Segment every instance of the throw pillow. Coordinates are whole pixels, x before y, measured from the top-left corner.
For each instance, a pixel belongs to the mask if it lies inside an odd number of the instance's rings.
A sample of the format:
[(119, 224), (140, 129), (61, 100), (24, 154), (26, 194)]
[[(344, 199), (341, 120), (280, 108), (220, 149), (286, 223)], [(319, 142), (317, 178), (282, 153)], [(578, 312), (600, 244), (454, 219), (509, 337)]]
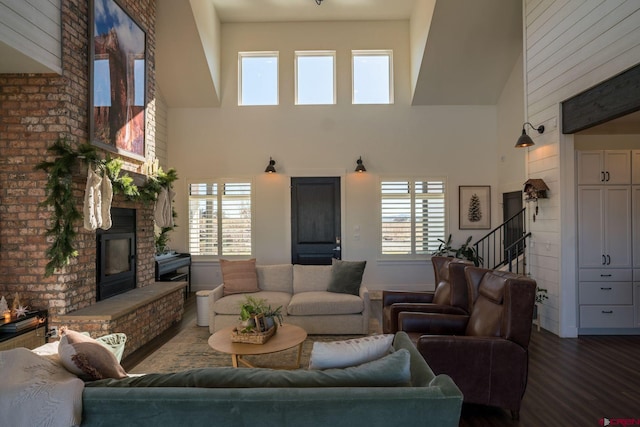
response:
[(118, 362), (115, 355), (102, 344), (92, 338), (75, 331), (69, 330), (66, 328), (61, 328), (61, 332), (62, 336), (58, 348), (58, 353), (63, 366), (69, 371), (79, 376), (92, 380), (96, 380), (106, 378), (114, 378), (118, 379), (127, 377), (127, 373)]
[(259, 290), (256, 269), (256, 259), (237, 261), (232, 261), (221, 259), (220, 264), (223, 281), (223, 295), (227, 295), (241, 293), (248, 293), (261, 291)]
[(358, 365), (381, 358), (391, 352), (394, 334), (383, 334), (332, 342), (314, 342), (312, 349), (309, 368), (315, 369), (343, 368)]
[(332, 266), (332, 276), (327, 291), (338, 293), (345, 293), (355, 295), (359, 295), (360, 286), (362, 282), (362, 278), (366, 264), (366, 261), (360, 261), (356, 262), (348, 261), (344, 261), (333, 259)]

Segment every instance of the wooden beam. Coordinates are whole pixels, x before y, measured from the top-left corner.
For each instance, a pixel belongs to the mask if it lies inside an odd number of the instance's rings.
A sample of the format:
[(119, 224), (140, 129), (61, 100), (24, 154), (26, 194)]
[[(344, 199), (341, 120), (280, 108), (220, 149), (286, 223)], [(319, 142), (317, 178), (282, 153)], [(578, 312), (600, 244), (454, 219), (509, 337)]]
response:
[(567, 100), (562, 103), (562, 132), (568, 135), (586, 129), (640, 110), (640, 63), (632, 68), (617, 75)]

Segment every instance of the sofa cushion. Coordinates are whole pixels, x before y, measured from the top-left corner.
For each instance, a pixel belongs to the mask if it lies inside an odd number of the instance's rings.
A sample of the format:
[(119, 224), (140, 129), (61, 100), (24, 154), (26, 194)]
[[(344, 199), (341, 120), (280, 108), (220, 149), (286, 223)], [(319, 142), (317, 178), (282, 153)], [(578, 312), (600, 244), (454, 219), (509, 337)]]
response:
[(392, 334), (376, 335), (331, 342), (314, 342), (310, 358), (309, 369), (315, 369), (344, 368), (358, 365), (378, 359), (390, 353), (394, 337), (393, 333)]
[(255, 263), (255, 259), (236, 261), (232, 261), (220, 259), (220, 265), (223, 281), (223, 294), (226, 295), (241, 293), (255, 292), (259, 291), (258, 282)]
[(294, 294), (291, 298), (286, 310), (288, 315), (302, 316), (313, 315), (327, 315), (354, 314), (363, 312), (364, 308), (364, 301), (358, 296), (346, 294), (333, 293), (325, 291), (317, 291), (315, 292), (305, 292)]
[(61, 330), (62, 336), (58, 348), (58, 352), (63, 366), (72, 373), (91, 380), (107, 378), (124, 378), (128, 376), (125, 371), (121, 366), (113, 353), (102, 344), (90, 337), (78, 332), (62, 328)]
[(327, 265), (303, 265), (295, 264), (293, 267), (293, 293), (296, 294), (301, 292), (320, 291), (326, 291), (331, 279), (331, 266)]
[(298, 369), (294, 370), (279, 370), (260, 368), (241, 369), (228, 367), (195, 369), (169, 374), (151, 374), (119, 380), (103, 380), (87, 383), (86, 387), (192, 387), (215, 388), (255, 388), (259, 387), (278, 388), (327, 387), (380, 387), (409, 386), (411, 381), (410, 362), (410, 355), (408, 349), (401, 349), (385, 357), (360, 365), (343, 369), (311, 370)]
[(227, 315), (234, 314), (239, 316), (241, 306), (246, 300), (246, 296), (252, 296), (256, 298), (263, 299), (274, 309), (280, 306), (283, 307), (282, 311), (284, 312), (291, 299), (291, 294), (283, 292), (261, 291), (262, 292), (243, 294), (235, 294), (226, 296), (223, 298), (216, 300), (213, 306), (213, 311), (217, 314), (225, 314)]
[(332, 262), (332, 273), (330, 282), (327, 288), (328, 292), (345, 293), (354, 295), (358, 295), (364, 271), (366, 265), (366, 261), (355, 262), (351, 261), (345, 261), (333, 259)]
[(292, 264), (279, 264), (277, 265), (256, 265), (256, 269), (258, 280), (258, 285), (261, 290), (266, 291), (272, 291), (293, 293), (293, 268)]

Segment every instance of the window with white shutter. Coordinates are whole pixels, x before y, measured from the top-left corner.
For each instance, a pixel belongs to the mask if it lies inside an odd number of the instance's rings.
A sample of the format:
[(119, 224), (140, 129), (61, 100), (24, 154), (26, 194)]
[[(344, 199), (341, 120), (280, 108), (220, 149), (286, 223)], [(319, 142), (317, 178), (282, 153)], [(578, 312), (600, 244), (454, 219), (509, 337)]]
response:
[(380, 185), (381, 197), (381, 254), (386, 255), (428, 255), (436, 251), (440, 243), (438, 239), (445, 240), (446, 230), (445, 180), (440, 178), (415, 179), (396, 179), (382, 180)]
[(195, 256), (247, 256), (252, 254), (252, 182), (239, 182), (224, 180), (214, 180), (209, 182), (189, 183), (189, 252)]

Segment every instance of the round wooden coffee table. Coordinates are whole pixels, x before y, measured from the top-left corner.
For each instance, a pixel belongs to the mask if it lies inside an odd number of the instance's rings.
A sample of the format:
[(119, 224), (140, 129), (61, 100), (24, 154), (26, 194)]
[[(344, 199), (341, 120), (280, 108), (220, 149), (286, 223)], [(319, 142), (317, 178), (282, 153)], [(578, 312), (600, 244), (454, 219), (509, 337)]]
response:
[(222, 329), (216, 332), (208, 339), (208, 343), (211, 348), (217, 351), (231, 355), (233, 367), (237, 368), (240, 363), (248, 367), (256, 367), (244, 359), (242, 356), (267, 354), (285, 350), (298, 346), (296, 362), (296, 366), (288, 367), (284, 369), (296, 369), (300, 367), (300, 363), (302, 350), (302, 345), (308, 335), (305, 330), (297, 326), (286, 324), (278, 327), (277, 331), (268, 341), (263, 344), (236, 343), (231, 341), (231, 332), (235, 327), (233, 326)]

